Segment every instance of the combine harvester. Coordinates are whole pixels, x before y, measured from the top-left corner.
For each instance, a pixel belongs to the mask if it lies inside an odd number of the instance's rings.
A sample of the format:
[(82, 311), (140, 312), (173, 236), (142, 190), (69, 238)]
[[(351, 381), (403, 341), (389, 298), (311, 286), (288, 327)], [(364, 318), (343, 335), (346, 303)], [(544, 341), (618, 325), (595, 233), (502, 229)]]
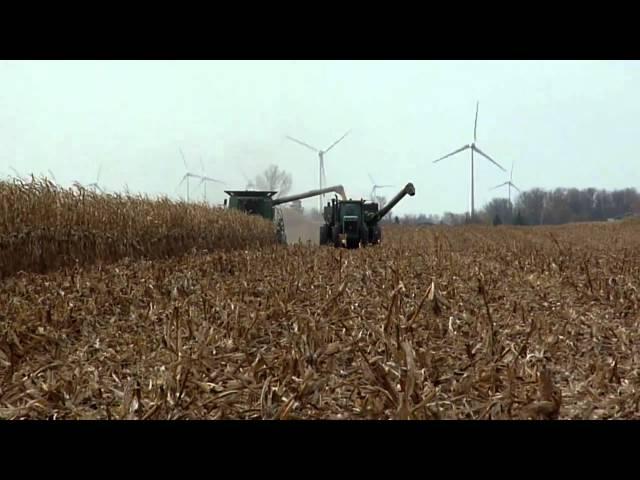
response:
[(408, 183), (393, 199), (380, 210), (378, 210), (378, 203), (361, 200), (338, 200), (334, 198), (325, 206), (323, 214), (325, 224), (320, 227), (320, 245), (333, 245), (337, 247), (356, 248), (370, 244), (379, 244), (382, 239), (382, 231), (379, 221), (406, 195), (415, 196), (415, 189), (412, 183)]
[(275, 207), (282, 204), (312, 197), (332, 192), (340, 195), (345, 202), (346, 200), (346, 195), (342, 185), (313, 190), (295, 195), (291, 195), (274, 199), (273, 197), (278, 191), (259, 191), (251, 190), (233, 191), (229, 190), (224, 192), (229, 195), (228, 204), (225, 198), (224, 203), (225, 207), (240, 210), (250, 214), (258, 215), (268, 220), (274, 221), (276, 225), (277, 234), (277, 241), (280, 243), (286, 243), (286, 235), (283, 216), (281, 210)]

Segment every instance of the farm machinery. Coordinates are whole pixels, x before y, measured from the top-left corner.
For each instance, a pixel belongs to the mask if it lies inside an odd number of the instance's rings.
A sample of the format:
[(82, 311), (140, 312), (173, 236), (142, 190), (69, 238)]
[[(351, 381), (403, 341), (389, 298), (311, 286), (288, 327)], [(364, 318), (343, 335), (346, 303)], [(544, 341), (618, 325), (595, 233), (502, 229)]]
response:
[(286, 243), (286, 235), (283, 216), (281, 210), (276, 206), (286, 203), (304, 199), (332, 192), (340, 195), (346, 201), (346, 195), (342, 185), (338, 185), (325, 188), (313, 190), (298, 194), (286, 196), (278, 198), (272, 198), (278, 191), (236, 190), (229, 190), (224, 192), (229, 195), (229, 199), (224, 201), (224, 205), (230, 208), (240, 210), (250, 214), (258, 215), (264, 218), (275, 222), (277, 239), (278, 243)]
[(379, 244), (382, 239), (382, 230), (379, 223), (405, 195), (415, 196), (415, 189), (412, 183), (408, 184), (380, 210), (377, 202), (368, 202), (364, 200), (340, 200), (333, 198), (324, 208), (323, 215), (325, 224), (320, 227), (320, 245), (333, 245), (337, 247), (357, 248), (369, 244)]

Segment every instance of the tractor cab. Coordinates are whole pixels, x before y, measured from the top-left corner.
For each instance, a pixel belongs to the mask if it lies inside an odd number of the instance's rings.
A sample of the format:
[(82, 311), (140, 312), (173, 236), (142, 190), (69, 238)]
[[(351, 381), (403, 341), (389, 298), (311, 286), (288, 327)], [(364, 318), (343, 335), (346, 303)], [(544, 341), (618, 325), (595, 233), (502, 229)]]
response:
[(363, 215), (366, 223), (367, 222), (369, 221), (378, 213), (379, 207), (378, 203), (374, 202), (364, 202), (363, 205)]
[(355, 236), (359, 236), (360, 226), (363, 210), (363, 202), (350, 200), (348, 201), (339, 203), (338, 214), (339, 223), (342, 225), (342, 232), (348, 236), (346, 237)]
[(361, 200), (341, 200), (333, 199), (325, 206), (323, 214), (325, 222), (320, 231), (320, 244), (332, 243), (336, 245), (343, 244), (352, 247), (360, 242), (361, 233), (364, 226), (363, 222), (364, 208), (365, 203)]

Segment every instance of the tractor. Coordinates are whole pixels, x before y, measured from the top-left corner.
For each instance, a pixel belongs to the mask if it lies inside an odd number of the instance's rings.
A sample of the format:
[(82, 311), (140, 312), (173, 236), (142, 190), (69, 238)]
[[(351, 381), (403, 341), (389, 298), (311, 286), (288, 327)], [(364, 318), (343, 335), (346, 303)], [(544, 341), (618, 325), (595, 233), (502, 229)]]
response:
[(320, 227), (319, 245), (333, 245), (337, 247), (355, 248), (368, 245), (379, 244), (382, 239), (382, 230), (379, 222), (406, 195), (415, 196), (415, 189), (412, 183), (408, 183), (394, 198), (380, 210), (377, 202), (368, 202), (364, 200), (340, 200), (333, 198), (324, 208), (323, 215), (325, 224)]
[(346, 201), (346, 195), (342, 185), (313, 190), (299, 194), (286, 196), (278, 198), (272, 198), (278, 191), (267, 191), (247, 190), (239, 191), (231, 190), (225, 191), (229, 196), (228, 202), (224, 200), (225, 207), (240, 210), (250, 214), (258, 215), (268, 220), (274, 221), (276, 225), (276, 233), (278, 243), (286, 243), (286, 235), (283, 216), (281, 210), (277, 206), (282, 204), (333, 192), (338, 194)]

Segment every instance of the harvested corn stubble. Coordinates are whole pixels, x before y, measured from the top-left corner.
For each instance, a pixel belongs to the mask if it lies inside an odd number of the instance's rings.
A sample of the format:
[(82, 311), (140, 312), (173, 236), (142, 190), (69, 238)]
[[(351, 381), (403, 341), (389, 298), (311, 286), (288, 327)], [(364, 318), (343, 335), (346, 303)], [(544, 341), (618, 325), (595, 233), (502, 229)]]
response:
[(640, 399), (638, 289), (640, 224), (623, 222), (614, 224), (583, 224), (560, 227), (430, 227), (386, 226), (383, 245), (354, 250), (297, 245), (197, 252), (174, 258), (130, 260), (39, 274), (21, 273), (3, 279), (0, 289), (0, 418), (251, 419), (520, 419), (637, 418)]

